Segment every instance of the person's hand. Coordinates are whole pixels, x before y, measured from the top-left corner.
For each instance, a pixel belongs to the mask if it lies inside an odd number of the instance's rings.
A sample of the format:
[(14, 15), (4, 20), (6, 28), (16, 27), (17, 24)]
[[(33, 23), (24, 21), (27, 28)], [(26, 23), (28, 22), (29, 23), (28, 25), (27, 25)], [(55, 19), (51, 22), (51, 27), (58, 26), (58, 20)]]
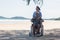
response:
[(39, 20), (41, 17), (36, 18)]
[(31, 21), (32, 22), (36, 19), (34, 18), (32, 18)]

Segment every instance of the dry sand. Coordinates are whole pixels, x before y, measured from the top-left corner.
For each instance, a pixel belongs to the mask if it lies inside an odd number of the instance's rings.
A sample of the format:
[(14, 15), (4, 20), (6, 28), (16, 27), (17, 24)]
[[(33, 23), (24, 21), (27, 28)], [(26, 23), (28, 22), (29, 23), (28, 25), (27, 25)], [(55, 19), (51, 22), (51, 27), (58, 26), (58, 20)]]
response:
[(43, 22), (44, 28), (44, 36), (40, 37), (29, 37), (29, 33), (30, 27), (32, 23), (29, 21), (12, 21), (6, 20), (8, 21), (0, 21), (0, 40), (60, 40), (60, 21), (45, 21)]
[[(29, 21), (31, 20), (23, 21), (15, 21), (8, 20), (4, 21), (0, 21), (0, 30), (30, 30), (31, 24), (33, 24)], [(43, 22), (44, 28), (44, 30), (48, 30), (58, 28), (60, 28), (60, 21), (49, 21), (47, 20)]]

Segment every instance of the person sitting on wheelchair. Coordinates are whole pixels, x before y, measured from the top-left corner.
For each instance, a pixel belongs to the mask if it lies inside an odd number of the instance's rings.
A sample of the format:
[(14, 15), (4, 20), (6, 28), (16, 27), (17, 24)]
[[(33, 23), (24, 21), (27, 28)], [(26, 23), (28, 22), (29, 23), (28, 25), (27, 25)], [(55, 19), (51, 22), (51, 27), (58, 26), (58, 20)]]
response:
[[(41, 21), (39, 20), (42, 20), (42, 12), (41, 14), (39, 6), (36, 6), (36, 10), (33, 14), (33, 17), (31, 21), (33, 22), (33, 26), (34, 30), (35, 28), (39, 29), (37, 31), (38, 35), (40, 32), (39, 33), (41, 25)], [(36, 34), (34, 33), (33, 31), (34, 35)]]

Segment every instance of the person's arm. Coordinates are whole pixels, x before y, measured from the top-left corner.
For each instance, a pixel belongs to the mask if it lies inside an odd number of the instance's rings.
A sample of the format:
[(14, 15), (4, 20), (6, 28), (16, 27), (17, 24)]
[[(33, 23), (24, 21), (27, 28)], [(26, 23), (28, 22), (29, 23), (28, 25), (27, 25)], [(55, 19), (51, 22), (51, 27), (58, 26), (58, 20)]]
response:
[(33, 14), (33, 19), (35, 19), (36, 18), (35, 11)]
[(35, 21), (35, 13), (34, 11), (33, 16), (31, 20), (33, 22), (34, 19)]
[(40, 11), (40, 16), (42, 19), (42, 13)]
[(42, 17), (42, 13), (40, 11), (38, 19), (41, 19)]

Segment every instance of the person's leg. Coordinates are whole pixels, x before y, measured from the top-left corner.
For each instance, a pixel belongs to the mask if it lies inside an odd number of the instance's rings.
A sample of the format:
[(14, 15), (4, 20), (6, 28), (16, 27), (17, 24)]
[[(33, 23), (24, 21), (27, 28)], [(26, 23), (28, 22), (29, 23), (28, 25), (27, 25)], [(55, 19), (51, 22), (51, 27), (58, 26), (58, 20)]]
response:
[(40, 24), (38, 24), (37, 31), (38, 35), (40, 32)]

